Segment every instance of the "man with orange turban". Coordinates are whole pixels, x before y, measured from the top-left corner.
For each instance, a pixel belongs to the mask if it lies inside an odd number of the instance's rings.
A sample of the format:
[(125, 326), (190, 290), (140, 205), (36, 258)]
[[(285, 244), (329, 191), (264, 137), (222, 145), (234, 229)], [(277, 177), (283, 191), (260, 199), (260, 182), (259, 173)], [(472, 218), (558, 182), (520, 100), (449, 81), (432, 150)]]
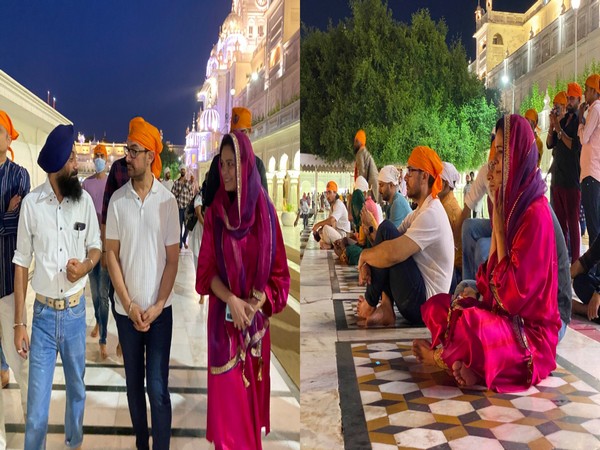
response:
[(346, 207), (338, 194), (338, 188), (337, 183), (333, 181), (328, 181), (325, 194), (326, 199), (330, 205), (330, 216), (326, 219), (315, 224), (312, 229), (314, 235), (319, 237), (320, 249), (331, 249), (334, 242), (345, 237), (351, 230), (350, 222), (348, 218), (348, 212)]
[(585, 85), (585, 103), (581, 105), (579, 113), (579, 121), (578, 136), (582, 146), (580, 162), (581, 170), (580, 178), (581, 184), (581, 196), (588, 232), (590, 245), (592, 245), (596, 238), (600, 233), (600, 74), (592, 74), (587, 79)]
[(557, 93), (553, 101), (554, 106), (550, 114), (550, 124), (546, 144), (548, 149), (552, 149), (553, 160), (550, 171), (552, 175), (550, 188), (553, 208), (556, 215), (569, 250), (572, 263), (580, 257), (580, 241), (579, 216), (581, 196), (579, 179), (580, 173), (580, 144), (577, 137), (578, 121), (577, 112), (580, 100), (581, 88), (575, 83), (569, 83), (567, 92), (562, 91)]
[(540, 167), (541, 161), (543, 154), (544, 146), (543, 148), (543, 143), (538, 135), (539, 126), (538, 128), (538, 115), (536, 109), (528, 109), (524, 115), (524, 116), (528, 121), (534, 133), (536, 144), (538, 151), (538, 167)]
[[(16, 380), (20, 388), (23, 413), (26, 414), (28, 383), (28, 361), (20, 358), (13, 343), (14, 339), (14, 266), (12, 259), (16, 248), (17, 238), (17, 228), (20, 215), (22, 198), (30, 192), (30, 178), (27, 170), (14, 162), (14, 154), (10, 147), (12, 141), (18, 138), (19, 134), (14, 128), (11, 120), (7, 113), (0, 110), (0, 181), (0, 220), (3, 230), (0, 236), (0, 336), (2, 360), (1, 375), (1, 389), (9, 383), (9, 365), (13, 370)], [(0, 412), (0, 448), (5, 448), (6, 444), (4, 414)], [(4, 410), (2, 396), (0, 392), (0, 411)], [(9, 159), (8, 152), (12, 155)]]
[(408, 196), (418, 205), (416, 210), (407, 216), (397, 230), (389, 220), (383, 221), (379, 226), (374, 247), (362, 251), (358, 264), (359, 272), (359, 282), (368, 284), (365, 297), (359, 299), (358, 313), (361, 318), (366, 319), (366, 325), (394, 325), (395, 317), (392, 300), (401, 314), (408, 321), (415, 324), (422, 323), (420, 307), (427, 299), (436, 294), (449, 292), (452, 280), (454, 259), (454, 244), (451, 226), (438, 195), (442, 189), (442, 162), (436, 152), (429, 147), (419, 146), (414, 149), (408, 160), (406, 178)]
[(106, 252), (109, 272), (114, 288), (114, 314), (122, 350), (125, 369), (128, 404), (136, 439), (136, 448), (149, 448), (149, 435), (144, 383), (146, 377), (152, 417), (152, 437), (154, 448), (169, 448), (171, 429), (171, 405), (168, 384), (169, 365), (173, 320), (171, 303), (173, 287), (178, 267), (179, 253), (178, 244), (180, 239), (177, 213), (178, 205), (172, 194), (158, 180), (155, 175), (157, 168), (156, 158), (163, 146), (157, 129), (140, 118), (136, 118), (131, 121), (126, 150), (127, 170), (130, 180), (113, 194), (108, 207), (106, 226)]
[(353, 146), (355, 154), (355, 167), (354, 182), (359, 176), (363, 176), (367, 181), (372, 192), (375, 197), (380, 199), (378, 191), (378, 171), (374, 159), (366, 147), (366, 135), (365, 131), (361, 129), (356, 133)]

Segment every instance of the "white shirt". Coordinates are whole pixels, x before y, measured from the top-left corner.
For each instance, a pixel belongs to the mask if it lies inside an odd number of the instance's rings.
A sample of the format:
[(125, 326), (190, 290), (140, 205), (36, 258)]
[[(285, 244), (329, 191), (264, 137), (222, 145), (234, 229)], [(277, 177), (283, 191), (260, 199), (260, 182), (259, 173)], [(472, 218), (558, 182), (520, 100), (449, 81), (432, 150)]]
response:
[(477, 175), (464, 199), (464, 204), (472, 211), (478, 211), (480, 203), (486, 193), (490, 196), (489, 185), (487, 179), (488, 167), (487, 162), (481, 166)]
[(405, 218), (399, 228), (400, 233), (408, 237), (418, 245), (421, 251), (417, 252), (413, 257), (422, 275), (426, 289), (427, 299), (436, 294), (449, 292), (451, 285), (454, 262), (454, 242), (450, 222), (439, 198), (428, 197), (423, 204)]
[(60, 204), (47, 178), (45, 183), (32, 190), (22, 201), (17, 236), (17, 246), (13, 259), (13, 263), (22, 267), (29, 268), (35, 254), (36, 265), (31, 283), (34, 292), (55, 299), (63, 299), (85, 288), (87, 275), (72, 283), (68, 281), (66, 270), (68, 260), (73, 258), (83, 261), (91, 249), (101, 249), (100, 231), (93, 201), (89, 194), (83, 189), (80, 201), (76, 202), (65, 197)]
[(350, 232), (351, 229), (350, 224), (348, 217), (348, 212), (343, 202), (338, 198), (334, 203), (331, 210), (330, 217), (335, 217), (336, 221), (336, 229), (340, 231)]
[(600, 100), (596, 100), (591, 105), (588, 110), (586, 121), (585, 125), (579, 124), (578, 134), (582, 146), (580, 159), (581, 167), (580, 180), (583, 181), (588, 175), (600, 182)]
[[(120, 245), (119, 257), (125, 285), (131, 300), (144, 310), (156, 303), (159, 289), (166, 263), (166, 247), (179, 243), (180, 237), (179, 215), (177, 203), (173, 194), (155, 179), (150, 190), (143, 202), (133, 188), (131, 180), (115, 192), (111, 198), (108, 209), (106, 227), (106, 239), (118, 240)], [(115, 310), (122, 315), (127, 315), (118, 296), (115, 291)], [(172, 301), (172, 293), (170, 293), (164, 307), (170, 306)]]
[(170, 193), (171, 191), (174, 183), (172, 179), (166, 180), (165, 178), (161, 183)]

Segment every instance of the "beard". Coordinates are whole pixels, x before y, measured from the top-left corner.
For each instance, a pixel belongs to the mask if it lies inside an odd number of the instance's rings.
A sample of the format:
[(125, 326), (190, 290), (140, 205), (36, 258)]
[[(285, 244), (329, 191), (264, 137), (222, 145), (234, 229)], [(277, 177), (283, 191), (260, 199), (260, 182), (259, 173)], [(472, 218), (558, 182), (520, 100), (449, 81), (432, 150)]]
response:
[(81, 199), (82, 195), (82, 187), (77, 176), (78, 172), (73, 170), (71, 173), (59, 175), (56, 180), (60, 192), (63, 197), (71, 199), (77, 202)]

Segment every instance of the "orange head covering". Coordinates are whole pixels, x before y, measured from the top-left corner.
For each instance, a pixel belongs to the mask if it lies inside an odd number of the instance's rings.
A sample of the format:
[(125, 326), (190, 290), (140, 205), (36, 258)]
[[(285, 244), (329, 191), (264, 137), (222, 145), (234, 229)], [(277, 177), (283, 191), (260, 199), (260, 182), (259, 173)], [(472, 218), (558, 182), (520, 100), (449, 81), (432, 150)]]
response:
[(235, 107), (232, 109), (232, 113), (230, 125), (230, 132), (236, 130), (245, 129), (252, 130), (252, 115), (250, 110), (246, 108), (242, 107)]
[(361, 129), (357, 131), (357, 132), (354, 139), (359, 141), (362, 145), (362, 146), (366, 146), (366, 134), (364, 130)]
[(332, 191), (336, 192), (337, 194), (338, 188), (337, 184), (333, 181), (329, 181), (326, 186), (326, 189)]
[(578, 83), (574, 82), (570, 83), (568, 83), (567, 92), (567, 97), (574, 97), (581, 98), (582, 94), (582, 89)]
[(438, 193), (442, 190), (442, 180), (441, 176), (443, 169), (443, 165), (441, 159), (433, 149), (425, 146), (419, 146), (414, 148), (408, 160), (407, 165), (413, 167), (413, 168), (422, 170), (430, 175), (434, 178), (434, 182), (431, 194), (433, 198), (436, 198)]
[(495, 139), (494, 138), (491, 142), (489, 154), (488, 158), (488, 162), (494, 160), (496, 152), (495, 141)]
[(536, 110), (534, 109), (530, 109), (526, 111), (524, 115), (525, 118), (531, 120), (535, 125), (537, 128), (538, 120), (538, 115)]
[(567, 94), (563, 91), (559, 91), (555, 96), (553, 100), (553, 104), (560, 104), (566, 106), (568, 102)]
[(590, 87), (594, 89), (596, 93), (600, 94), (600, 75), (598, 74), (591, 74), (586, 80), (585, 85)]
[[(7, 113), (1, 110), (0, 111), (0, 126), (4, 127), (12, 141), (18, 138), (19, 134), (14, 128), (11, 120)], [(15, 161), (14, 160), (14, 153), (12, 149), (8, 146), (8, 150), (11, 154), (11, 160)]]
[(93, 155), (98, 154), (104, 154), (105, 157), (108, 157), (106, 147), (102, 144), (98, 144), (93, 150)]
[(163, 146), (160, 133), (158, 129), (146, 121), (141, 117), (135, 117), (130, 122), (128, 140), (134, 141), (141, 145), (146, 149), (152, 151), (155, 155), (151, 168), (152, 172), (157, 179), (159, 178), (162, 168), (162, 163), (159, 155), (162, 152)]

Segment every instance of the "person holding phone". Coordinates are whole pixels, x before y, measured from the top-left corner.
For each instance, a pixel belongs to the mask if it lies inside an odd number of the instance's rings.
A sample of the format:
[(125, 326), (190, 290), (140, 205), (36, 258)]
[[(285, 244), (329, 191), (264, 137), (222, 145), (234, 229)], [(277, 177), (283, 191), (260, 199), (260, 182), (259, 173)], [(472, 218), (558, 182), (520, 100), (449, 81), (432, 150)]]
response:
[[(49, 135), (39, 154), (37, 163), (48, 175), (46, 182), (36, 188), (22, 200), (17, 236), (17, 244), (13, 260), (15, 265), (14, 292), (15, 307), (14, 318), (14, 345), (18, 354), (25, 359), (29, 356), (29, 384), (24, 448), (28, 450), (45, 448), (51, 392), (57, 353), (61, 356), (66, 384), (65, 443), (68, 448), (79, 448), (83, 440), (83, 419), (86, 394), (84, 380), (86, 347), (85, 288), (88, 273), (94, 268), (101, 255), (100, 231), (93, 202), (89, 194), (83, 190), (78, 178), (77, 155), (74, 150), (74, 129), (72, 125), (58, 125)], [(34, 303), (30, 346), (24, 313), (28, 274), (34, 255), (36, 262), (31, 285), (36, 294)]]
[(209, 294), (208, 335), (208, 403), (206, 437), (218, 449), (261, 449), (261, 429), (270, 432), (269, 409), (270, 387), (270, 346), (269, 317), (283, 310), (287, 302), (290, 284), (290, 277), (282, 235), (275, 209), (262, 185), (250, 140), (244, 132), (234, 131), (223, 138), (220, 149), (220, 184), (211, 205), (206, 211), (195, 290), (202, 295)]

